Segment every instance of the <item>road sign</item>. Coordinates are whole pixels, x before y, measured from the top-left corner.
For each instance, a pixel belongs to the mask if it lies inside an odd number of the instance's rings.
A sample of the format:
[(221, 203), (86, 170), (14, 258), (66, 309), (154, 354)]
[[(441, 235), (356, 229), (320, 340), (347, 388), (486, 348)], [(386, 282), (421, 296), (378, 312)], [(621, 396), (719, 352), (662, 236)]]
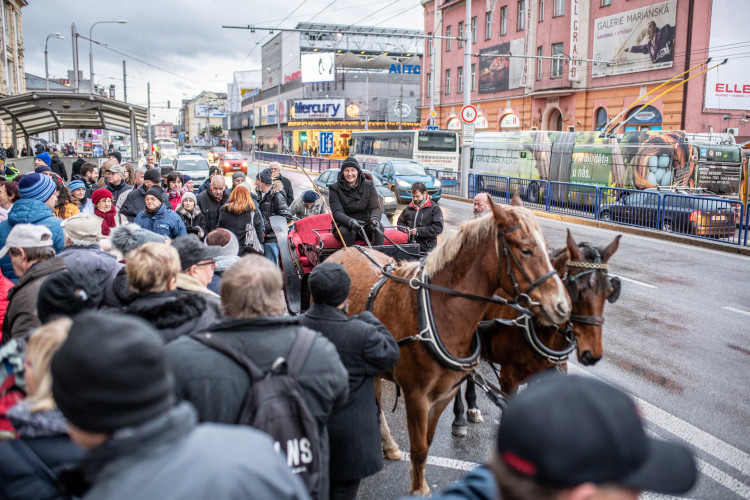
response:
[(334, 151), (334, 136), (333, 132), (320, 132), (320, 146), (319, 153), (322, 155), (332, 155)]
[(462, 146), (472, 146), (474, 142), (475, 124), (465, 123), (462, 129)]
[(478, 113), (476, 107), (472, 105), (467, 105), (462, 108), (461, 113), (461, 117), (464, 123), (472, 123), (477, 119)]
[(437, 112), (433, 110), (431, 112), (430, 110), (430, 115), (433, 119), (434, 118), (437, 116)]
[(439, 127), (437, 126), (427, 126), (427, 130), (439, 130)]

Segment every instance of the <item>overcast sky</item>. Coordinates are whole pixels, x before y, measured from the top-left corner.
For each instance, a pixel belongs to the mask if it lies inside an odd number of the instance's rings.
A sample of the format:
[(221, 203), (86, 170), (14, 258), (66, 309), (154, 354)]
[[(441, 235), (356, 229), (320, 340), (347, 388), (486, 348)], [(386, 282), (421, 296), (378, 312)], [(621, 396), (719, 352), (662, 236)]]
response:
[[(59, 31), (66, 40), (48, 39), (49, 78), (66, 78), (73, 65), (71, 27), (75, 22), (79, 35), (87, 37), (93, 22), (125, 19), (128, 24), (99, 24), (93, 30), (92, 38), (127, 56), (94, 45), (94, 81), (101, 85), (116, 84), (116, 99), (122, 100), (122, 61), (126, 59), (128, 102), (146, 106), (147, 81), (151, 83), (152, 122), (163, 119), (175, 122), (182, 98), (190, 98), (205, 90), (225, 92), (234, 71), (260, 69), (261, 46), (268, 40), (266, 33), (243, 30), (223, 29), (221, 25), (293, 27), (299, 22), (315, 22), (423, 29), (423, 10), (418, 0), (216, 0), (200, 2), (188, 2), (173, 0), (128, 0), (113, 2), (82, 0), (63, 2), (56, 0), (29, 0), (29, 5), (22, 10), (25, 65), (26, 72), (44, 77), (44, 45), (46, 36)], [(89, 42), (79, 38), (78, 54), (79, 68), (89, 80)], [(166, 109), (168, 99), (173, 109)]]

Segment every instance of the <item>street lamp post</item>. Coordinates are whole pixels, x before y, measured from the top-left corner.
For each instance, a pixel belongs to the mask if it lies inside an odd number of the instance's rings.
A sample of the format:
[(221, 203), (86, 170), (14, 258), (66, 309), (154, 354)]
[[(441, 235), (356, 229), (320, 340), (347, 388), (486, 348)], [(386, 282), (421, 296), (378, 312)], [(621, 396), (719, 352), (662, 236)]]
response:
[(89, 56), (90, 60), (90, 90), (93, 95), (95, 90), (94, 85), (94, 80), (93, 57), (93, 51), (92, 32), (94, 27), (98, 24), (110, 23), (125, 24), (128, 22), (122, 19), (115, 21), (100, 21), (95, 23), (91, 26), (89, 34), (90, 50)]
[(45, 70), (46, 90), (48, 91), (50, 90), (49, 85), (48, 62), (48, 50), (47, 46), (49, 38), (56, 38), (64, 40), (64, 36), (59, 33), (55, 33), (47, 36), (45, 42), (45, 49), (44, 53), (45, 59)]

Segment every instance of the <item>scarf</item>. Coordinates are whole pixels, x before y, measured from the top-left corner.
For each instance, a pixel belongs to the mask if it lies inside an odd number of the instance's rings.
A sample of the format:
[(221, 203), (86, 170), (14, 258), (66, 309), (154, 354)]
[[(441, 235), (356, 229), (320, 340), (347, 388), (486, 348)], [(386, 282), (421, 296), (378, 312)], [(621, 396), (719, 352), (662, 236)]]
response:
[(107, 213), (103, 212), (95, 207), (94, 210), (94, 214), (103, 219), (102, 226), (102, 233), (104, 236), (108, 236), (112, 228), (116, 227), (116, 222), (115, 218), (117, 213), (114, 205)]
[(168, 193), (169, 197), (170, 200), (176, 198), (180, 197), (185, 193), (185, 189), (181, 189), (176, 191), (174, 190), (168, 189)]
[(59, 409), (30, 411), (31, 402), (27, 401), (21, 401), (10, 409), (7, 413), (8, 418), (16, 429), (20, 438), (36, 438), (54, 436), (68, 433), (68, 428), (65, 419)]
[(410, 206), (416, 210), (419, 210), (428, 207), (432, 205), (432, 201), (430, 197), (426, 195), (421, 204), (416, 205), (413, 200), (410, 204)]

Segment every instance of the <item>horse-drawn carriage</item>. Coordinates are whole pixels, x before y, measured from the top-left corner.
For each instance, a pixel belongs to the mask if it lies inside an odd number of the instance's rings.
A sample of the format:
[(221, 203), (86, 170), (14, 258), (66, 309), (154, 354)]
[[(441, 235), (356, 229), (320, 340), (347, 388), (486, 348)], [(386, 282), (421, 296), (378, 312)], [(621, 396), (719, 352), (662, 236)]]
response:
[[(517, 377), (564, 362), (575, 348), (583, 364), (594, 364), (601, 356), (602, 309), (606, 299), (615, 300), (620, 283), (607, 275), (607, 261), (616, 250), (620, 237), (601, 250), (586, 244), (578, 245), (569, 234), (566, 248), (554, 253), (554, 266), (535, 216), (515, 197), (510, 207), (490, 203), (489, 215), (464, 222), (455, 234), (445, 238), (427, 257), (417, 259), (418, 245), (408, 243), (407, 235), (397, 230), (385, 228), (386, 246), (362, 248), (368, 243), (344, 249), (332, 233), (330, 214), (300, 220), (290, 232), (282, 218), (271, 221), (279, 242), (289, 311), (296, 314), (307, 307), (306, 276), (320, 260), (329, 260), (343, 265), (352, 278), (346, 313), (354, 315), (368, 309), (385, 324), (401, 347), (400, 360), (385, 377), (395, 382), (403, 392), (409, 428), (412, 494), (429, 494), (424, 472), (427, 455), (440, 415), (455, 396), (461, 383), (476, 371), (481, 351), (487, 359), (503, 363), (498, 379), (509, 378), (508, 385), (518, 384)], [(381, 414), (381, 430), (384, 452), (387, 458), (403, 457)], [(519, 364), (506, 354), (521, 348), (525, 351)], [(484, 322), (484, 333), (480, 335), (479, 324)], [(513, 365), (518, 364), (533, 366), (529, 369)]]

